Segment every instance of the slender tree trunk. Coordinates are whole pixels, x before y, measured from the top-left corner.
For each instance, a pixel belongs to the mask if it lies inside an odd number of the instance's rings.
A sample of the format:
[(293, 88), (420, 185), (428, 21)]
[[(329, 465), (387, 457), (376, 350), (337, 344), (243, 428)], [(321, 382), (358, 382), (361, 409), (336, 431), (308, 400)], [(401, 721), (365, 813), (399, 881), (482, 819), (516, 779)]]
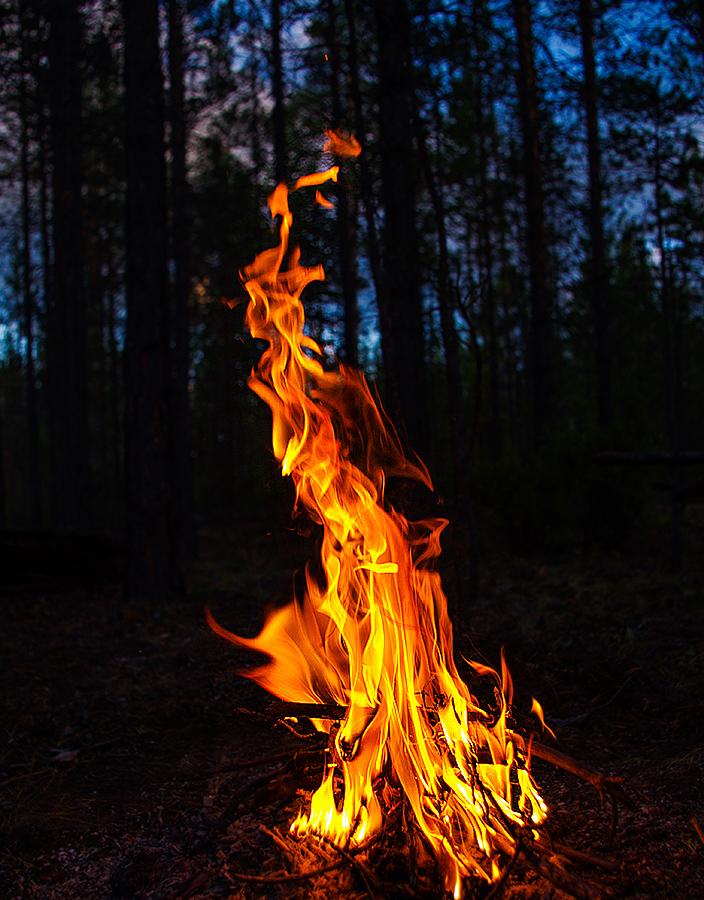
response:
[(663, 206), (663, 182), (659, 127), (659, 123), (656, 123), (654, 160), (654, 190), (657, 246), (660, 256), (660, 296), (663, 321), (663, 341), (665, 405), (668, 441), (672, 452), (681, 450), (681, 425), (679, 412), (678, 393), (675, 375), (676, 366), (673, 349), (674, 323), (674, 307), (669, 276), (669, 256), (666, 241)]
[(435, 216), (438, 247), (438, 299), (442, 340), (446, 367), (449, 431), (454, 485), (458, 500), (465, 482), (464, 471), (466, 464), (466, 442), (459, 349), (459, 343), (454, 319), (455, 305), (449, 277), (449, 259), (444, 198), (433, 167), (427, 144), (427, 138), (414, 93), (412, 101), (414, 130), (421, 166)]
[[(343, 304), (344, 338), (344, 359), (349, 365), (358, 366), (358, 341), (359, 319), (356, 284), (357, 275), (356, 264), (356, 220), (352, 190), (345, 172), (341, 169), (338, 177), (337, 188), (336, 222), (338, 237), (340, 276)], [(326, 0), (327, 8), (328, 46), (333, 123), (336, 128), (343, 127), (344, 119), (340, 85), (341, 81), (339, 46), (337, 36), (337, 13), (335, 0)]]
[(591, 268), (590, 288), (594, 325), (596, 368), (596, 392), (599, 428), (605, 433), (612, 425), (611, 357), (609, 331), (609, 302), (602, 206), (601, 156), (598, 121), (598, 95), (594, 49), (594, 19), (593, 0), (580, 0), (579, 16), (584, 72), (584, 101), (586, 117), (589, 176), (589, 221)]
[(2, 407), (0, 404), (0, 531), (4, 531), (7, 527), (7, 500), (6, 489), (5, 468), (4, 445), (2, 412)]
[[(47, 320), (54, 305), (53, 296), (53, 264), (51, 251), (50, 228), (49, 195), (50, 189), (48, 172), (49, 170), (47, 141), (45, 136), (48, 130), (46, 120), (40, 105), (38, 116), (38, 133), (40, 228), (42, 255), (42, 274), (44, 301)], [(49, 347), (45, 350), (49, 356)], [(47, 321), (45, 329), (49, 330)]]
[(540, 443), (553, 422), (553, 352), (552, 300), (549, 279), (548, 246), (544, 206), (542, 165), (540, 140), (538, 88), (534, 60), (530, 0), (512, 0), (518, 47), (518, 93), (523, 140), (528, 263), (530, 274), (531, 336), (530, 366), (532, 379), (534, 442)]
[[(256, 27), (258, 8), (257, 0), (250, 0), (249, 6), (248, 31), (252, 54), (249, 66), (249, 93), (252, 110), (248, 128), (251, 144), (252, 161), (255, 173), (259, 173), (265, 170), (260, 134), (260, 106), (259, 102), (260, 88), (258, 75), (257, 58), (258, 50), (256, 36)], [(263, 238), (261, 217), (257, 216), (253, 225), (255, 232), (255, 246), (261, 246)], [(261, 186), (258, 178), (255, 178), (253, 185), (254, 193), (254, 209), (259, 210), (261, 206)]]
[(186, 208), (186, 128), (183, 67), (184, 63), (183, 34), (183, 0), (168, 0), (171, 155), (172, 248), (174, 267), (173, 292), (174, 342), (174, 432), (176, 477), (175, 481), (180, 500), (181, 546), (186, 557), (194, 557), (198, 552), (193, 501), (189, 424), (189, 377), (190, 357), (189, 334), (189, 301), (190, 291), (188, 226)]
[(121, 365), (117, 339), (117, 327), (115, 301), (114, 274), (111, 267), (109, 275), (110, 280), (107, 293), (108, 300), (107, 319), (108, 340), (109, 384), (108, 404), (110, 420), (110, 465), (113, 478), (116, 486), (114, 504), (115, 509), (113, 518), (119, 529), (123, 523), (123, 505), (124, 487), (122, 477), (123, 473), (122, 434), (120, 406), (121, 389), (120, 378)]
[(508, 415), (509, 435), (515, 452), (519, 454), (521, 446), (518, 412), (518, 401), (517, 376), (518, 368), (512, 332), (514, 318), (511, 306), (512, 294), (509, 273), (508, 254), (503, 246), (500, 282), (504, 332), (505, 358), (505, 374), (507, 386)]
[(29, 161), (29, 131), (25, 76), (26, 61), (24, 43), (22, 38), (20, 82), (20, 117), (21, 121), (20, 152), (22, 194), (22, 285), (24, 329), (27, 346), (25, 368), (27, 413), (28, 471), (30, 506), (30, 523), (33, 528), (39, 528), (42, 521), (42, 500), (37, 391), (34, 357), (34, 331), (35, 317), (31, 254), (31, 217)]
[(50, 75), (49, 99), (53, 172), (52, 187), (53, 287), (47, 319), (47, 384), (49, 396), (52, 490), (52, 521), (60, 528), (87, 528), (91, 523), (88, 439), (88, 378), (86, 313), (83, 277), (81, 104), (81, 20), (75, 0), (53, 0), (48, 6), (49, 26), (48, 54)]
[[(676, 453), (682, 450), (681, 395), (681, 369), (678, 357), (676, 312), (669, 274), (669, 256), (664, 225), (662, 155), (660, 140), (660, 100), (658, 87), (654, 156), (654, 190), (657, 244), (660, 256), (660, 293), (663, 327), (663, 350), (665, 401), (667, 435), (670, 451)], [(681, 569), (683, 548), (682, 533), (684, 510), (681, 495), (682, 475), (680, 466), (673, 464), (671, 560), (675, 570)]]
[(379, 90), (379, 125), (382, 189), (384, 212), (384, 273), (389, 312), (392, 347), (390, 355), (398, 394), (401, 418), (412, 446), (424, 456), (429, 452), (428, 408), (423, 310), (418, 275), (418, 244), (415, 216), (415, 181), (412, 158), (411, 129), (410, 76), (406, 63), (408, 55), (408, 11), (405, 0), (375, 0), (374, 9), (377, 23)]
[(492, 459), (499, 459), (502, 451), (502, 438), (499, 375), (499, 347), (497, 323), (496, 296), (494, 281), (494, 252), (492, 238), (492, 216), (489, 183), (489, 157), (487, 149), (488, 138), (486, 124), (486, 81), (483, 69), (485, 62), (479, 31), (480, 21), (486, 14), (484, 2), (475, 4), (472, 26), (473, 41), (477, 68), (475, 94), (475, 113), (477, 124), (477, 141), (479, 168), (480, 230), (481, 258), (483, 262), (485, 289), (483, 293), (488, 335), (487, 347), (488, 355), (490, 427), (489, 438), (489, 452)]
[[(360, 187), (366, 227), (368, 256), (376, 295), (381, 341), (382, 362), (386, 384), (387, 401), (389, 408), (399, 414), (400, 406), (399, 391), (392, 362), (392, 344), (391, 321), (387, 291), (383, 275), (379, 237), (376, 225), (371, 176), (366, 148), (362, 147), (360, 159)], [(349, 68), (350, 92), (354, 109), (354, 126), (357, 137), (363, 142), (366, 131), (362, 98), (359, 82), (358, 48), (353, 0), (345, 0), (345, 14), (349, 39)]]
[(277, 184), (285, 181), (288, 173), (287, 155), (285, 133), (284, 86), (281, 45), (281, 0), (271, 0), (271, 34), (272, 70), (271, 74), (274, 100), (273, 121), (275, 180)]
[(125, 35), (124, 69), (126, 130), (125, 135), (127, 185), (126, 216), (126, 288), (127, 322), (125, 352), (125, 437), (127, 548), (128, 557), (126, 587), (128, 597), (160, 603), (183, 591), (179, 547), (178, 505), (171, 477), (173, 470), (173, 423), (170, 405), (170, 389), (165, 167), (163, 129), (163, 89), (159, 50), (158, 0), (123, 0)]
[[(450, 273), (445, 204), (441, 184), (432, 163), (425, 126), (420, 113), (415, 90), (411, 86), (411, 102), (414, 130), (421, 166), (435, 216), (438, 245), (438, 300), (442, 341), (445, 359), (447, 385), (448, 417), (455, 515), (468, 529), (470, 542), (469, 553), (461, 563), (456, 542), (453, 554), (458, 596), (464, 596), (469, 603), (476, 601), (478, 594), (478, 552), (476, 538), (476, 523), (468, 485), (469, 465), (458, 337), (455, 322), (455, 295), (450, 279)], [(469, 583), (464, 591), (461, 569), (466, 568)], [(412, 60), (407, 56), (408, 72), (412, 74)]]
[[(97, 258), (93, 258), (93, 265), (89, 267), (88, 286), (94, 307), (97, 313), (96, 331), (99, 338), (96, 343), (99, 349), (96, 361), (95, 385), (92, 391), (99, 405), (95, 444), (96, 456), (99, 461), (100, 475), (100, 482), (95, 485), (96, 489), (106, 501), (104, 507), (114, 511), (113, 497), (108, 498), (115, 484), (109, 475), (110, 445), (109, 433), (110, 429), (108, 396), (109, 392), (108, 370), (109, 366), (109, 358), (106, 346), (107, 331), (106, 288), (106, 279), (100, 270)], [(107, 521), (101, 521), (101, 526), (107, 525)]]

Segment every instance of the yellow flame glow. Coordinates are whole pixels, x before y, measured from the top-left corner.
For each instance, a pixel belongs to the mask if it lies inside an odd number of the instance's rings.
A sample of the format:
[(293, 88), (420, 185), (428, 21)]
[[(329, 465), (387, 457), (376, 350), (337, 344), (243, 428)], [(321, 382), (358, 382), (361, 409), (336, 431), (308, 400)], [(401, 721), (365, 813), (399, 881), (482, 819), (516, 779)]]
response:
[[(530, 776), (526, 751), (505, 727), (513, 690), (503, 655), (501, 673), (475, 662), (474, 671), (497, 681), (498, 714), (483, 711), (456, 671), (446, 599), (435, 567), (445, 520), (431, 519), (412, 523), (384, 502), (385, 478), (394, 474), (432, 485), (424, 463), (404, 456), (397, 435), (359, 372), (343, 366), (331, 372), (322, 367), (320, 348), (305, 333), (301, 293), (308, 283), (324, 279), (322, 268), (301, 267), (297, 248), (289, 248), (291, 217), (286, 186), (279, 184), (269, 200), (272, 217), (281, 216), (279, 245), (260, 254), (242, 273), (250, 300), (246, 320), (252, 336), (269, 342), (249, 385), (269, 406), (273, 415), (272, 444), (283, 474), (294, 480), (297, 501), (323, 529), (321, 556), (324, 578), (307, 571), (305, 596), (271, 615), (257, 639), (238, 638), (208, 619), (220, 635), (269, 655), (271, 661), (248, 675), (284, 701), (338, 704), (346, 708), (320, 787), (290, 828), (295, 835), (320, 834), (340, 845), (358, 844), (380, 829), (391, 788), (403, 792), (419, 828), (434, 851), (448, 891), (460, 898), (463, 877), (472, 875), (489, 882), (498, 878), (499, 862), (515, 847), (515, 826), (543, 822), (547, 810)], [(337, 166), (298, 180), (296, 188), (337, 178)]]

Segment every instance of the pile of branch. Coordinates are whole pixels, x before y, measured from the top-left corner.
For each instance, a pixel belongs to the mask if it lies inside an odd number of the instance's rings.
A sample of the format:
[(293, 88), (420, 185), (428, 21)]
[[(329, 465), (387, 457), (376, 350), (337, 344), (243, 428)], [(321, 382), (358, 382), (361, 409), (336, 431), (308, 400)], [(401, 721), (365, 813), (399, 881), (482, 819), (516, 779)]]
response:
[[(283, 888), (308, 883), (310, 896), (315, 896), (314, 886), (321, 878), (329, 890), (326, 877), (337, 873), (350, 875), (356, 887), (372, 900), (388, 895), (384, 871), (390, 857), (404, 858), (408, 871), (407, 897), (439, 895), (439, 882), (430, 851), (404, 802), (386, 818), (383, 831), (359, 846), (339, 847), (324, 838), (301, 838), (281, 833), (276, 826), (268, 828), (260, 818), (257, 828), (271, 840), (272, 853), (261, 873), (245, 871), (233, 861), (232, 854), (219, 849), (218, 874), (233, 886), (242, 883)], [(268, 766), (268, 772), (251, 778), (235, 791), (218, 817), (209, 822), (206, 832), (190, 847), (192, 856), (216, 846), (241, 815), (275, 805), (281, 810), (297, 797), (318, 784), (327, 746), (327, 735), (306, 734), (295, 727), (301, 718), (343, 719), (345, 708), (312, 704), (289, 704), (276, 701), (262, 714), (240, 709), (241, 714), (274, 722), (309, 740), (309, 747), (218, 768), (218, 774)], [(504, 891), (511, 873), (517, 865), (532, 871), (577, 900), (600, 900), (609, 894), (585, 881), (567, 869), (569, 863), (617, 871), (618, 864), (553, 842), (544, 829), (517, 830), (514, 847), (507, 847), (505, 867), (483, 900), (496, 900)], [(617, 824), (619, 804), (634, 810), (634, 805), (622, 789), (621, 780), (604, 774), (534, 740), (531, 745), (533, 755), (593, 785), (603, 799), (608, 797), (612, 804), (612, 837)], [(214, 877), (216, 869), (210, 867), (192, 875), (169, 894), (166, 900), (180, 900), (199, 890)]]

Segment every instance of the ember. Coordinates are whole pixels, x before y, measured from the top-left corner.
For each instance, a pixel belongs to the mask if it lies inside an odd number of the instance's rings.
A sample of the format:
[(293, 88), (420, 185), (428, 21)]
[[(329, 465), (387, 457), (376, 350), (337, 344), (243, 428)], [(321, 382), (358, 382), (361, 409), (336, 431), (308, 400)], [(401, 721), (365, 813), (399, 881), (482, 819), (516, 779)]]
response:
[[(298, 248), (288, 246), (292, 220), (286, 186), (280, 183), (268, 201), (273, 217), (280, 216), (280, 244), (260, 254), (243, 273), (250, 300), (246, 319), (252, 335), (269, 343), (250, 381), (251, 388), (270, 406), (273, 416), (273, 448), (283, 474), (293, 477), (297, 502), (323, 529), (321, 556), (323, 578), (307, 570), (305, 595), (272, 615), (257, 638), (245, 640), (208, 619), (213, 629), (233, 642), (268, 654), (271, 662), (246, 674), (284, 702), (316, 705), (306, 708), (309, 715), (324, 705), (346, 711), (338, 727), (332, 718), (311, 718), (318, 730), (330, 732), (330, 752), (320, 786), (290, 827), (293, 834), (321, 836), (341, 847), (359, 845), (380, 829), (385, 813), (403, 796), (436, 859), (448, 889), (460, 897), (463, 877), (474, 876), (491, 883), (499, 877), (501, 864), (517, 851), (519, 829), (543, 823), (547, 810), (530, 775), (530, 749), (506, 724), (512, 698), (511, 678), (502, 658), (501, 674), (476, 662), (471, 664), (478, 674), (495, 680), (496, 710), (483, 710), (459, 676), (453, 658), (452, 629), (436, 565), (444, 519), (411, 522), (387, 504), (384, 494), (386, 477), (398, 476), (432, 486), (424, 463), (405, 456), (395, 430), (373, 398), (362, 374), (345, 366), (326, 371), (319, 346), (305, 334), (301, 292), (311, 281), (324, 279), (323, 269), (300, 266)], [(337, 179), (335, 168), (299, 179), (293, 189)]]

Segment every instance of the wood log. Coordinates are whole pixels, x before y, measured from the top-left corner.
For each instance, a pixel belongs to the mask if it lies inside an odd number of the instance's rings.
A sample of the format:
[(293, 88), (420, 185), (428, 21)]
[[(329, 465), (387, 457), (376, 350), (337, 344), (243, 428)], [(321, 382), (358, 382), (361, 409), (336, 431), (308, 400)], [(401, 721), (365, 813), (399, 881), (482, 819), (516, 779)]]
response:
[(333, 704), (321, 704), (290, 702), (279, 700), (274, 700), (267, 705), (263, 714), (275, 718), (299, 718), (322, 719), (336, 721), (343, 720), (347, 712), (347, 707)]

